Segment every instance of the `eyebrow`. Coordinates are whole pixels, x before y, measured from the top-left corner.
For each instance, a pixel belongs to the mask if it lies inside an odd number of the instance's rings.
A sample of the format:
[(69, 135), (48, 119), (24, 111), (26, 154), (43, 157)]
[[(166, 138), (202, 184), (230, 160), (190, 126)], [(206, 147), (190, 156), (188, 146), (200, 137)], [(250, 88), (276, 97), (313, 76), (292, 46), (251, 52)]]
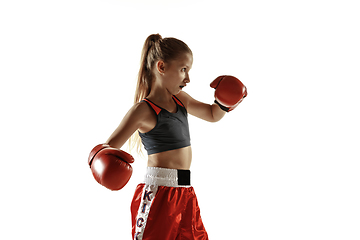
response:
[(187, 68), (191, 68), (191, 67), (185, 64), (182, 66), (185, 66)]

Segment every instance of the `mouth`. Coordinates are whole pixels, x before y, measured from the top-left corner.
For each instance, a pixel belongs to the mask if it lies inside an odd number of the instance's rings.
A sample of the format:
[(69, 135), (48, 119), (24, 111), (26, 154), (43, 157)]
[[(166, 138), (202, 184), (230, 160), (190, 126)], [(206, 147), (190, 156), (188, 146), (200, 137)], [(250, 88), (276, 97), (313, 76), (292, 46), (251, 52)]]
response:
[(187, 85), (183, 85), (178, 87), (182, 88), (180, 89), (182, 89)]

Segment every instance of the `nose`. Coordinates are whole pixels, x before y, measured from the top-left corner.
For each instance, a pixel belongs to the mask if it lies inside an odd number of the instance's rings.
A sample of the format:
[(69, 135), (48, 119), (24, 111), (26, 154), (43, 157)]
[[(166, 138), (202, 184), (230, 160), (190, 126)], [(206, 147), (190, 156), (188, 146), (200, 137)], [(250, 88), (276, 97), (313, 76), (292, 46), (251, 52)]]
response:
[(184, 80), (185, 83), (190, 83), (190, 78), (188, 73), (187, 72)]

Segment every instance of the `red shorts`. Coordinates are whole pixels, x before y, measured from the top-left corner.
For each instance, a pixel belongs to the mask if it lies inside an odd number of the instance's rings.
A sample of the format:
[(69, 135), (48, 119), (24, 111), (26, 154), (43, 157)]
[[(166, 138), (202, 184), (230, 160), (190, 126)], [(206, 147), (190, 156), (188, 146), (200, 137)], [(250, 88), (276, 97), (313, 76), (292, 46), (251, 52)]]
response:
[(208, 236), (203, 224), (200, 214), (200, 211), (194, 189), (190, 185), (190, 171), (182, 170), (159, 168), (148, 167), (144, 183), (137, 186), (131, 206), (132, 220), (132, 235), (134, 240), (208, 240)]

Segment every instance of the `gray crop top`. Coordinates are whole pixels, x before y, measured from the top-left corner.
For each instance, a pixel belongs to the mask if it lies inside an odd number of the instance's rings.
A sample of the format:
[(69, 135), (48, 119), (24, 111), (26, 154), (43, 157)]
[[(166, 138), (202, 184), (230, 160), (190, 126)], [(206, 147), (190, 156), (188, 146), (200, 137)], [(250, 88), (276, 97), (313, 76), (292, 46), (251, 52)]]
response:
[(139, 132), (142, 142), (149, 155), (156, 153), (163, 152), (171, 150), (183, 148), (191, 145), (190, 142), (189, 126), (188, 124), (187, 111), (183, 104), (177, 97), (173, 96), (173, 99), (177, 105), (177, 113), (171, 113), (165, 109), (158, 106), (149, 100), (145, 98), (142, 102), (146, 102), (154, 111), (157, 117), (157, 123), (155, 127), (148, 132), (144, 133)]

